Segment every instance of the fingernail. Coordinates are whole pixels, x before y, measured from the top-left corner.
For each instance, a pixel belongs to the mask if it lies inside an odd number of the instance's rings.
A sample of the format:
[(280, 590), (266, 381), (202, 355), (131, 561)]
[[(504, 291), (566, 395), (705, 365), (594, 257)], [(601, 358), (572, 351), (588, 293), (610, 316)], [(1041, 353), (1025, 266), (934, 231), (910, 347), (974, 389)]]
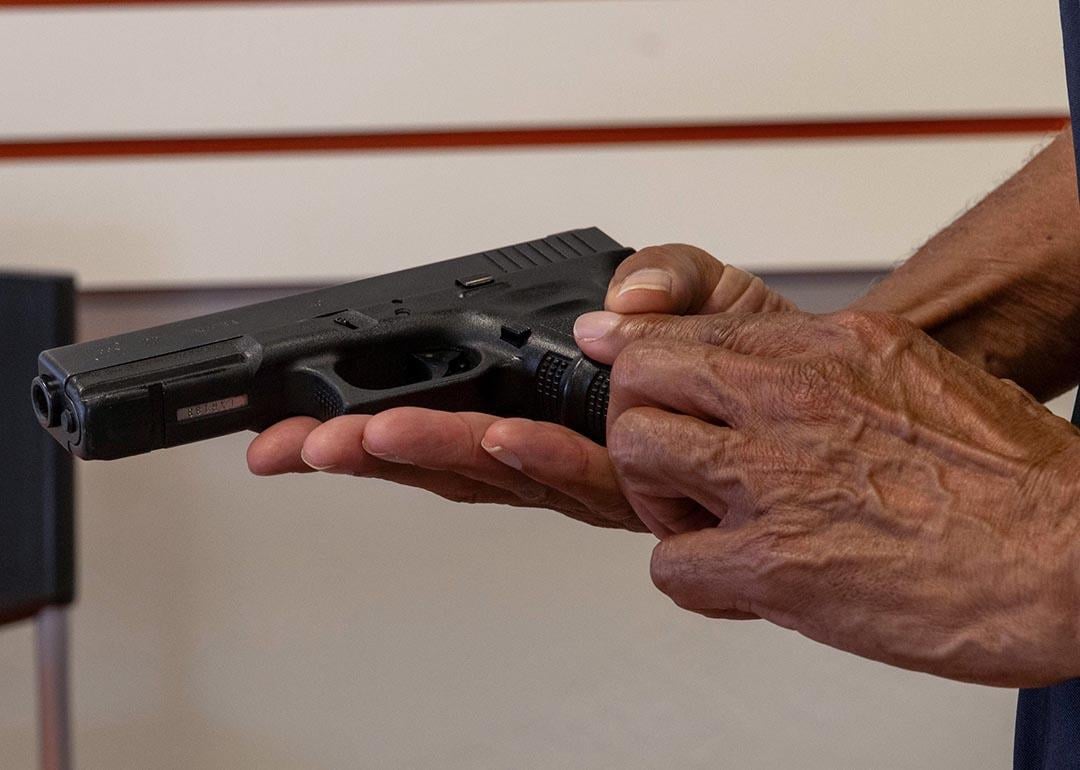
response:
[(498, 445), (490, 445), (481, 440), (481, 447), (497, 460), (515, 469), (522, 470), (522, 462), (516, 455), (503, 447)]
[(389, 453), (381, 453), (374, 450), (369, 447), (366, 441), (362, 440), (363, 449), (369, 454), (381, 460), (394, 463), (407, 465), (411, 464), (410, 461)]
[(312, 469), (318, 471), (326, 471), (336, 467), (331, 464), (325, 465), (320, 465), (313, 462), (307, 455), (304, 449), (302, 447), (300, 455), (302, 461)]
[(579, 340), (588, 342), (599, 339), (605, 335), (619, 323), (620, 319), (619, 314), (607, 311), (597, 311), (584, 314), (576, 320), (574, 328), (574, 335)]
[(673, 284), (673, 276), (669, 271), (658, 268), (644, 268), (631, 273), (624, 281), (617, 294), (618, 297), (631, 291), (641, 290), (658, 291), (670, 294)]

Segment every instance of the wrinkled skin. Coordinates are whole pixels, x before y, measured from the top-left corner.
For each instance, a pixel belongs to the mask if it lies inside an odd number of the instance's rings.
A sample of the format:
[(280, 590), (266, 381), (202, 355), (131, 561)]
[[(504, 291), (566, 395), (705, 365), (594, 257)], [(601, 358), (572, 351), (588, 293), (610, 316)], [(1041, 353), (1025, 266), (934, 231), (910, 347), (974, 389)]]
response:
[[(851, 312), (817, 318), (801, 313), (751, 275), (723, 265), (691, 246), (645, 248), (626, 262), (611, 282), (605, 313), (583, 316), (575, 331), (585, 353), (615, 366), (607, 451), (559, 425), (399, 408), (374, 416), (287, 420), (256, 437), (248, 452), (249, 467), (258, 474), (322, 471), (376, 477), (424, 488), (453, 500), (551, 508), (593, 525), (652, 531), (661, 539), (652, 556), (653, 581), (681, 606), (710, 617), (767, 619), (833, 646), (891, 664), (967, 681), (1029, 687), (1080, 675), (1077, 630), (1077, 433), (1015, 386), (967, 364), (912, 327), (892, 317)], [(701, 316), (680, 318), (637, 315), (648, 312)]]
[(1041, 685), (1080, 675), (1077, 611), (1078, 432), (1015, 386), (966, 363), (905, 322), (886, 315), (849, 312), (820, 317), (792, 312), (749, 316), (586, 318), (582, 321), (611, 331), (583, 347), (596, 359), (614, 362), (608, 448), (627, 499), (661, 541), (653, 552), (652, 573), (656, 585), (682, 607), (712, 617), (761, 617), (834, 647), (887, 663), (961, 680), (1008, 686)]
[[(453, 501), (549, 508), (589, 524), (643, 531), (647, 529), (627, 502), (617, 482), (606, 449), (562, 426), (521, 419), (503, 419), (480, 413), (449, 413), (417, 408), (400, 408), (374, 415), (348, 415), (322, 423), (307, 417), (290, 418), (264, 431), (250, 445), (247, 462), (254, 473), (264, 475), (315, 470), (379, 478), (426, 489)], [(747, 272), (721, 263), (693, 246), (669, 245), (643, 249), (625, 260), (614, 275), (605, 302), (606, 308), (624, 313), (664, 312), (676, 314), (789, 310), (795, 307)]]

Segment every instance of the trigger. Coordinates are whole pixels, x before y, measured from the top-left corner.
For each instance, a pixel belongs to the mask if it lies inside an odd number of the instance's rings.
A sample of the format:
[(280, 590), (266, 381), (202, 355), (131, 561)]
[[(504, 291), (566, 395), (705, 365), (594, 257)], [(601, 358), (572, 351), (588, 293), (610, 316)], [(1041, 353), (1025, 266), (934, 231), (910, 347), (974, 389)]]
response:
[(420, 376), (415, 379), (439, 379), (467, 371), (472, 368), (470, 360), (465, 351), (457, 349), (442, 349), (420, 352), (411, 354), (410, 368), (418, 369), (418, 374), (422, 373), (427, 376)]

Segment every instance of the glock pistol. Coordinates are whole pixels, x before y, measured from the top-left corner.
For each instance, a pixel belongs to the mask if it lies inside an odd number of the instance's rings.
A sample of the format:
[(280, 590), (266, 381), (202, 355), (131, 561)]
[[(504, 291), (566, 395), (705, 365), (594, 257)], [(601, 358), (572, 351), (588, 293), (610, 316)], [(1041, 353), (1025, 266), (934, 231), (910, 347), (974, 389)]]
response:
[(183, 321), (44, 351), (30, 393), (38, 421), (69, 451), (83, 459), (115, 459), (249, 429), (260, 430), (288, 416), (307, 415), (323, 420), (350, 413), (372, 414), (395, 407), (412, 406), (523, 417), (559, 423), (603, 443), (609, 390), (609, 370), (581, 355), (571, 332), (577, 315), (600, 308), (616, 265), (632, 252), (595, 228), (588, 228)]

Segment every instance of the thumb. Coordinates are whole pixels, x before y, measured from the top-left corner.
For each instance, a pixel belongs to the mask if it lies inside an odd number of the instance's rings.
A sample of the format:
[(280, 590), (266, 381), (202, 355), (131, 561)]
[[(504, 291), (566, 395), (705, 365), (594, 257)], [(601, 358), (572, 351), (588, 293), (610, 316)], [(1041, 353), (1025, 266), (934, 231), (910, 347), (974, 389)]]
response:
[(582, 315), (575, 321), (574, 332), (576, 342), (585, 354), (596, 361), (610, 365), (626, 346), (638, 340), (657, 339), (710, 344), (740, 353), (777, 352), (779, 341), (788, 340), (778, 347), (788, 347), (798, 338), (792, 335), (796, 325), (805, 323), (806, 313), (778, 313), (726, 314), (687, 316), (675, 316), (654, 314), (622, 315), (608, 311), (596, 311)]
[(605, 309), (621, 313), (666, 313), (681, 314), (698, 313), (719, 283), (726, 266), (703, 250), (679, 243), (644, 248), (626, 258), (614, 272), (605, 301)]
[(759, 277), (731, 265), (725, 264), (699, 248), (683, 244), (668, 244), (644, 248), (626, 258), (616, 270), (607, 293), (605, 309), (625, 314), (639, 313), (705, 314), (721, 312), (757, 312), (795, 309), (794, 305), (777, 293), (769, 289)]

